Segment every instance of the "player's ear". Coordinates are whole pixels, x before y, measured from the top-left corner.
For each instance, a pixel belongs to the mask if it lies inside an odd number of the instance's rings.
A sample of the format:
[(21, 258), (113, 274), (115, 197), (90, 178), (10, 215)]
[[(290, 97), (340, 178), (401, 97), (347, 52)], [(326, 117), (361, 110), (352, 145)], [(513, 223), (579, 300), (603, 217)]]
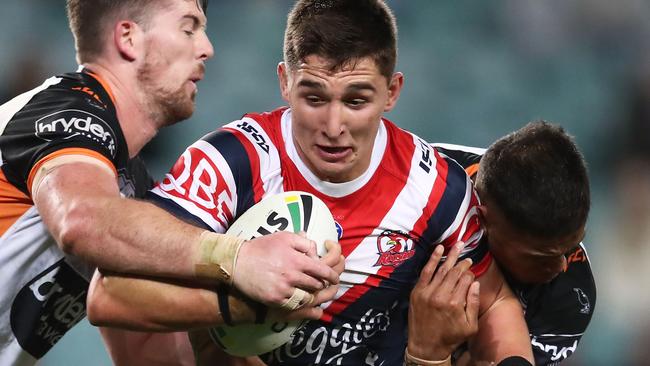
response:
[(489, 214), (487, 206), (483, 205), (482, 205), (477, 206), (477, 207), (479, 218), (483, 227), (486, 227), (489, 221)]
[(388, 86), (388, 99), (383, 112), (388, 112), (392, 110), (396, 104), (398, 100), (403, 86), (404, 80), (404, 75), (400, 72), (396, 72), (392, 76)]
[(289, 71), (285, 62), (280, 62), (277, 67), (277, 71), (278, 79), (282, 97), (285, 101), (289, 102)]
[(113, 30), (113, 42), (119, 53), (122, 57), (128, 61), (133, 61), (137, 59), (142, 50), (142, 32), (139, 26), (135, 22), (123, 20), (116, 23)]

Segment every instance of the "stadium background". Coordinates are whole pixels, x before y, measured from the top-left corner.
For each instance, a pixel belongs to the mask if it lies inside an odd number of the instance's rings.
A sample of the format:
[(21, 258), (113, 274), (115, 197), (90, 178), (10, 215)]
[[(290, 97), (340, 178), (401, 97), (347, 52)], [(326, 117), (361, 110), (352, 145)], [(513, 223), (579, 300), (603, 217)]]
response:
[[(642, 365), (650, 358), (647, 340), (650, 335), (650, 209), (650, 43), (650, 0), (516, 0), (470, 1), (390, 0), (400, 27), (400, 52), (398, 69), (406, 74), (406, 83), (399, 105), (388, 117), (430, 141), (482, 146), (536, 118), (561, 123), (577, 140), (588, 160), (593, 188), (593, 206), (586, 239), (599, 290), (595, 316), (577, 352), (566, 365)], [(191, 120), (163, 131), (144, 152), (153, 173), (160, 178), (187, 145), (209, 131), (248, 112), (268, 110), (282, 104), (274, 71), (282, 55), (281, 46), (285, 16), (292, 0), (213, 0), (210, 5), (208, 30), (217, 54), (208, 64), (206, 79), (200, 85), (196, 114)], [(37, 85), (47, 76), (76, 69), (73, 41), (67, 27), (63, 0), (4, 1), (0, 15), (0, 102)], [(85, 320), (65, 337), (39, 365), (110, 365), (97, 332)]]

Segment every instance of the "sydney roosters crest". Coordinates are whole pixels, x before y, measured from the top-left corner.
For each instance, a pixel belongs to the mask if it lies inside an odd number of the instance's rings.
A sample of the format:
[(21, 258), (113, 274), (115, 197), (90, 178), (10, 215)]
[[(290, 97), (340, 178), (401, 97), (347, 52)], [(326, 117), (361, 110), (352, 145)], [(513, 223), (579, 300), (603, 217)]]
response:
[(406, 234), (400, 231), (385, 230), (377, 237), (377, 246), (379, 258), (374, 266), (391, 266), (396, 267), (411, 257), (415, 254), (414, 241)]

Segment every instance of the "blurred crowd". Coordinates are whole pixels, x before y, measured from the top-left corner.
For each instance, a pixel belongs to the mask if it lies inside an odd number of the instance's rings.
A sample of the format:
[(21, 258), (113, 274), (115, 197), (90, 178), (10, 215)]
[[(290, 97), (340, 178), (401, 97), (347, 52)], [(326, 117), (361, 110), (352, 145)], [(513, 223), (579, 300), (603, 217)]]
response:
[[(586, 241), (599, 290), (595, 316), (578, 350), (565, 365), (643, 365), (650, 359), (650, 291), (647, 284), (650, 279), (650, 21), (650, 0), (502, 0), (486, 2), (462, 1), (389, 0), (397, 15), (400, 32), (399, 70), (405, 72), (406, 82), (400, 106), (390, 116), (429, 141), (482, 146), (536, 118), (560, 123), (575, 137), (587, 157), (593, 188), (593, 203)], [(208, 63), (208, 75), (200, 86), (197, 112), (191, 120), (161, 133), (145, 153), (154, 173), (160, 178), (184, 146), (210, 130), (240, 116), (243, 112), (265, 110), (281, 102), (274, 69), (280, 60), (283, 22), (291, 1), (223, 0), (210, 2), (208, 28), (217, 56)], [(40, 84), (45, 77), (76, 69), (73, 42), (65, 20), (64, 1), (34, 0), (27, 2), (13, 0), (3, 4), (0, 61), (0, 103)], [(66, 336), (41, 365), (88, 363), (75, 357), (93, 357), (93, 364), (109, 363), (96, 332), (87, 325)], [(86, 349), (86, 354), (69, 355), (65, 348)]]

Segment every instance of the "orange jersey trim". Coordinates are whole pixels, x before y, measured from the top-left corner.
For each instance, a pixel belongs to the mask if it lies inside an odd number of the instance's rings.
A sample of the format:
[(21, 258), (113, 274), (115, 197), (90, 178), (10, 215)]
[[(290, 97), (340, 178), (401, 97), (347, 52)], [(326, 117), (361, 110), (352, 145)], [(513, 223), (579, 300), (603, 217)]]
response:
[(32, 168), (29, 175), (27, 183), (27, 189), (31, 192), (34, 177), (41, 167), (46, 163), (58, 157), (66, 155), (83, 155), (91, 157), (97, 159), (105, 164), (114, 172), (115, 176), (117, 176), (117, 171), (112, 162), (104, 156), (97, 152), (89, 149), (83, 148), (66, 148), (54, 152), (46, 156), (38, 161)]
[(2, 236), (23, 214), (33, 206), (32, 200), (7, 180), (2, 170), (0, 170), (0, 207), (3, 207), (0, 211), (0, 236)]
[(479, 163), (475, 163), (465, 168), (465, 170), (468, 176), (474, 180), (475, 176), (478, 171), (479, 167)]
[(102, 86), (106, 91), (110, 98), (114, 106), (115, 105), (116, 105), (115, 97), (114, 96), (111, 89), (108, 84), (108, 83), (105, 82), (103, 78), (87, 69), (84, 69), (86, 73), (87, 73), (97, 80)]
[(578, 249), (571, 253), (567, 258), (564, 269), (563, 268), (564, 273), (572, 263), (586, 262), (587, 261), (587, 257), (585, 251), (581, 248), (583, 247), (578, 247)]

